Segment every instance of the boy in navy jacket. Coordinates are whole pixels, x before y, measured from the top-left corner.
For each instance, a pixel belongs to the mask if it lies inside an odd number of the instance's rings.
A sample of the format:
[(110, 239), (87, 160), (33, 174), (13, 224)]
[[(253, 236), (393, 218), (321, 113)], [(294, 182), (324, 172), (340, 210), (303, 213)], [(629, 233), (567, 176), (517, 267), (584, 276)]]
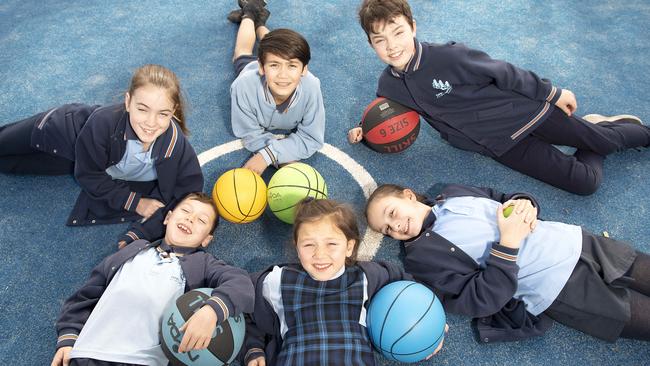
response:
[[(365, 0), (359, 11), (360, 23), (378, 57), (388, 65), (379, 78), (377, 94), (396, 101), (416, 111), (453, 146), (486, 155), (511, 168), (569, 192), (586, 195), (596, 192), (602, 180), (602, 168), (605, 155), (630, 148), (650, 145), (650, 129), (643, 125), (638, 117), (627, 115), (608, 117), (597, 115), (589, 115), (582, 118), (573, 115), (578, 105), (572, 91), (555, 87), (550, 81), (506, 62), (492, 59), (485, 53), (454, 42), (439, 44), (420, 42), (416, 39), (416, 24), (406, 0)], [(360, 126), (349, 131), (348, 140), (354, 144), (363, 138)], [(577, 147), (576, 153), (568, 156), (555, 148), (553, 144)]]
[(217, 325), (232, 315), (253, 310), (254, 292), (251, 281), (244, 270), (227, 265), (204, 250), (212, 239), (218, 220), (217, 212), (211, 199), (203, 193), (191, 193), (169, 212), (164, 221), (166, 227), (165, 238), (152, 243), (144, 240), (138, 240), (106, 258), (94, 269), (85, 284), (65, 302), (56, 325), (58, 335), (57, 350), (52, 365), (83, 364), (89, 359), (100, 364), (131, 364), (166, 365), (167, 361), (160, 346), (159, 335), (160, 320), (167, 305), (183, 293), (196, 288), (207, 287), (214, 288), (212, 295), (205, 303), (183, 326), (184, 335), (179, 348), (180, 352), (206, 348)]

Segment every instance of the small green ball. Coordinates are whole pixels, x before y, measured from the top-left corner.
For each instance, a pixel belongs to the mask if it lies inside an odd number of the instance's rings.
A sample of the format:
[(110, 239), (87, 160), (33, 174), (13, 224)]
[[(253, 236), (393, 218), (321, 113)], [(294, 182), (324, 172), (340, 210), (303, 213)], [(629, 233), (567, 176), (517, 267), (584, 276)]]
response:
[(510, 205), (503, 210), (503, 215), (505, 218), (509, 217), (512, 212), (514, 208), (514, 205)]

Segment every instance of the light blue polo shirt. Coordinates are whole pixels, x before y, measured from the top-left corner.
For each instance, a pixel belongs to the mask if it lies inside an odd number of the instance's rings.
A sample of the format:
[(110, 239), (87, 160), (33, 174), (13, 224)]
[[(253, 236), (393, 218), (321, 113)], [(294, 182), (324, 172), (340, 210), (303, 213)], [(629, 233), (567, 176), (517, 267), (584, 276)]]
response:
[[(534, 315), (538, 315), (548, 308), (557, 297), (569, 278), (580, 256), (582, 247), (582, 229), (578, 226), (555, 222), (540, 220), (532, 233), (525, 238), (521, 244), (516, 262), (519, 266), (517, 291), (513, 297), (522, 300), (526, 305), (527, 311)], [(437, 217), (432, 230), (457, 246), (484, 268), (493, 243), (501, 240), (496, 215), (499, 203), (491, 199), (478, 197), (453, 197), (432, 207), (433, 214)]]
[(135, 181), (142, 182), (153, 181), (157, 179), (157, 174), (154, 163), (154, 159), (152, 156), (152, 152), (155, 141), (151, 143), (147, 151), (143, 151), (143, 145), (140, 141), (135, 133), (130, 126), (130, 121), (127, 125), (124, 137), (126, 141), (126, 150), (120, 161), (116, 164), (107, 168), (105, 171), (114, 179), (118, 179), (128, 181)]

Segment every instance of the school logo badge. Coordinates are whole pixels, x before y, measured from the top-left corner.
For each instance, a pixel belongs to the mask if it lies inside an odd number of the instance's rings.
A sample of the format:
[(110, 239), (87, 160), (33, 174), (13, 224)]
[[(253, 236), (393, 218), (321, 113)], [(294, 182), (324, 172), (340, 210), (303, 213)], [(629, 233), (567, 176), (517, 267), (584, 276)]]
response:
[(440, 98), (445, 95), (450, 93), (453, 89), (451, 85), (448, 81), (445, 81), (433, 79), (432, 84), (432, 85), (435, 90), (439, 90), (441, 91), (436, 94), (436, 98)]

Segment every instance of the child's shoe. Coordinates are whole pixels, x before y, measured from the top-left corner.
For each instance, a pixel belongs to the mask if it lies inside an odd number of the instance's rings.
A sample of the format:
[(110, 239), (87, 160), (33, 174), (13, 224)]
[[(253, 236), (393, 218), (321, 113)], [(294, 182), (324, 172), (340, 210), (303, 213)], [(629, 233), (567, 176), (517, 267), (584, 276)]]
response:
[[(232, 10), (228, 15), (227, 18), (230, 22), (240, 24), (244, 14), (243, 10), (245, 6), (249, 4), (249, 3), (258, 5), (262, 10), (259, 12), (262, 14), (266, 14), (261, 25), (264, 25), (270, 14), (265, 8), (267, 4), (266, 0), (238, 0), (239, 9)], [(256, 28), (259, 26), (256, 21)]]
[(625, 115), (605, 116), (598, 114), (589, 114), (582, 117), (585, 121), (596, 124), (603, 122), (620, 122), (624, 121), (631, 122), (643, 125), (642, 121), (639, 117), (632, 115)]

